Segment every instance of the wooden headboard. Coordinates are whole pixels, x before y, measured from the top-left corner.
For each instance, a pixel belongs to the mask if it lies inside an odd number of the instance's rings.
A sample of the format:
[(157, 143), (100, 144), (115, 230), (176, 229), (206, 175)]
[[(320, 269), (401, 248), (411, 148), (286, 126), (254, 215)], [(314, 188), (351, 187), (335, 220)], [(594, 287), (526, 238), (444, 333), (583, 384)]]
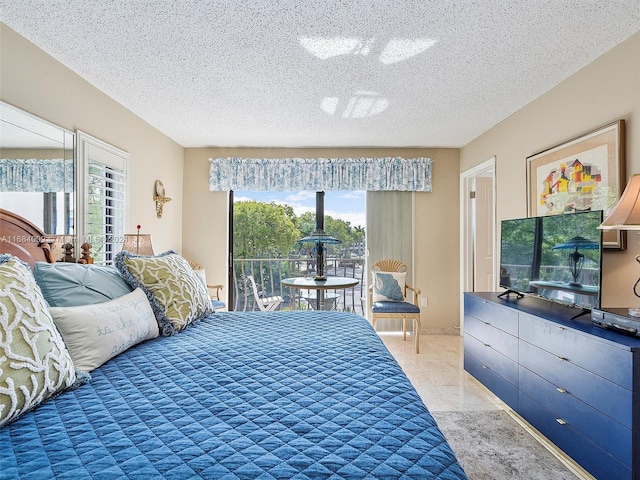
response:
[(14, 255), (33, 266), (36, 261), (42, 261), (50, 263), (55, 263), (51, 248), (51, 244), (56, 240), (54, 236), (44, 234), (41, 230), (29, 221), (18, 215), (4, 209), (0, 209), (0, 253), (8, 253)]

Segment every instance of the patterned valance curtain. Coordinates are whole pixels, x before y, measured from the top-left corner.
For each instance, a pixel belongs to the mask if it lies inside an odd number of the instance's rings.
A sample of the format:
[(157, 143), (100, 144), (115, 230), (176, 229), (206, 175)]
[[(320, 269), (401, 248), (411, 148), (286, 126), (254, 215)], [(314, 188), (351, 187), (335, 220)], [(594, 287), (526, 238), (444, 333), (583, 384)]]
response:
[(423, 157), (406, 159), (399, 157), (354, 158), (320, 158), (316, 159), (300, 158), (228, 158), (211, 158), (209, 189), (213, 191), (245, 190), (254, 191), (294, 191), (298, 190), (315, 191), (324, 190), (411, 191), (431, 191), (431, 179), (432, 159)]
[(74, 192), (74, 169), (73, 159), (0, 159), (0, 191), (5, 192)]

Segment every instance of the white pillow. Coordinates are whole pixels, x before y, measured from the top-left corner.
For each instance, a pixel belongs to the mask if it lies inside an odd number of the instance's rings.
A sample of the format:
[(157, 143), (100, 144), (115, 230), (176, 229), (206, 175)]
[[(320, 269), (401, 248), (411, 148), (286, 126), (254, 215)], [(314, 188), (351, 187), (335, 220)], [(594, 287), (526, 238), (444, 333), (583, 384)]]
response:
[(372, 302), (390, 301), (405, 301), (404, 295), (406, 276), (406, 272), (401, 273), (393, 272), (377, 272), (373, 272), (373, 285)]
[(76, 369), (89, 372), (136, 344), (159, 336), (159, 329), (154, 313), (144, 292), (139, 288), (130, 293), (110, 301), (91, 305), (67, 307), (53, 307), (49, 309), (55, 324), (62, 336)]

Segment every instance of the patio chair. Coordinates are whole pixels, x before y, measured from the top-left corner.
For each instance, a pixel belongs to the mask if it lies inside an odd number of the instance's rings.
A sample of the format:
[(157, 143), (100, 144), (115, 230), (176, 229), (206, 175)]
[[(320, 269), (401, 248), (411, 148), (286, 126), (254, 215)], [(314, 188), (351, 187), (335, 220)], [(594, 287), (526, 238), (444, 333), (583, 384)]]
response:
[[(369, 302), (373, 329), (375, 328), (377, 318), (400, 318), (403, 322), (403, 338), (406, 342), (406, 319), (413, 319), (415, 328), (415, 351), (419, 353), (420, 310), (418, 306), (418, 297), (421, 290), (406, 284), (405, 280), (407, 269), (407, 265), (396, 260), (387, 259), (376, 263), (372, 267), (372, 283), (369, 288)], [(407, 289), (412, 293), (412, 303), (407, 300)]]
[(272, 296), (264, 297), (259, 294), (255, 280), (251, 274), (246, 276), (250, 283), (256, 303), (261, 311), (265, 312), (274, 310), (284, 301), (283, 297), (279, 296)]

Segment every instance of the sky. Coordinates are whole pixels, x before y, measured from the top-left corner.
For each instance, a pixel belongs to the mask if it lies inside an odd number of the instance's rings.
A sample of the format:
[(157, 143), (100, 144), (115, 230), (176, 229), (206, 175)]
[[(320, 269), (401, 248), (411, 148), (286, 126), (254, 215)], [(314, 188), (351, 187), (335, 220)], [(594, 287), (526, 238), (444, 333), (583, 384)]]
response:
[[(365, 227), (366, 220), (365, 211), (365, 191), (325, 191), (325, 215), (349, 222), (352, 227)], [(308, 211), (315, 212), (316, 192), (290, 192), (262, 192), (234, 191), (234, 201), (253, 200), (267, 203), (272, 202), (290, 205), (298, 216)]]

